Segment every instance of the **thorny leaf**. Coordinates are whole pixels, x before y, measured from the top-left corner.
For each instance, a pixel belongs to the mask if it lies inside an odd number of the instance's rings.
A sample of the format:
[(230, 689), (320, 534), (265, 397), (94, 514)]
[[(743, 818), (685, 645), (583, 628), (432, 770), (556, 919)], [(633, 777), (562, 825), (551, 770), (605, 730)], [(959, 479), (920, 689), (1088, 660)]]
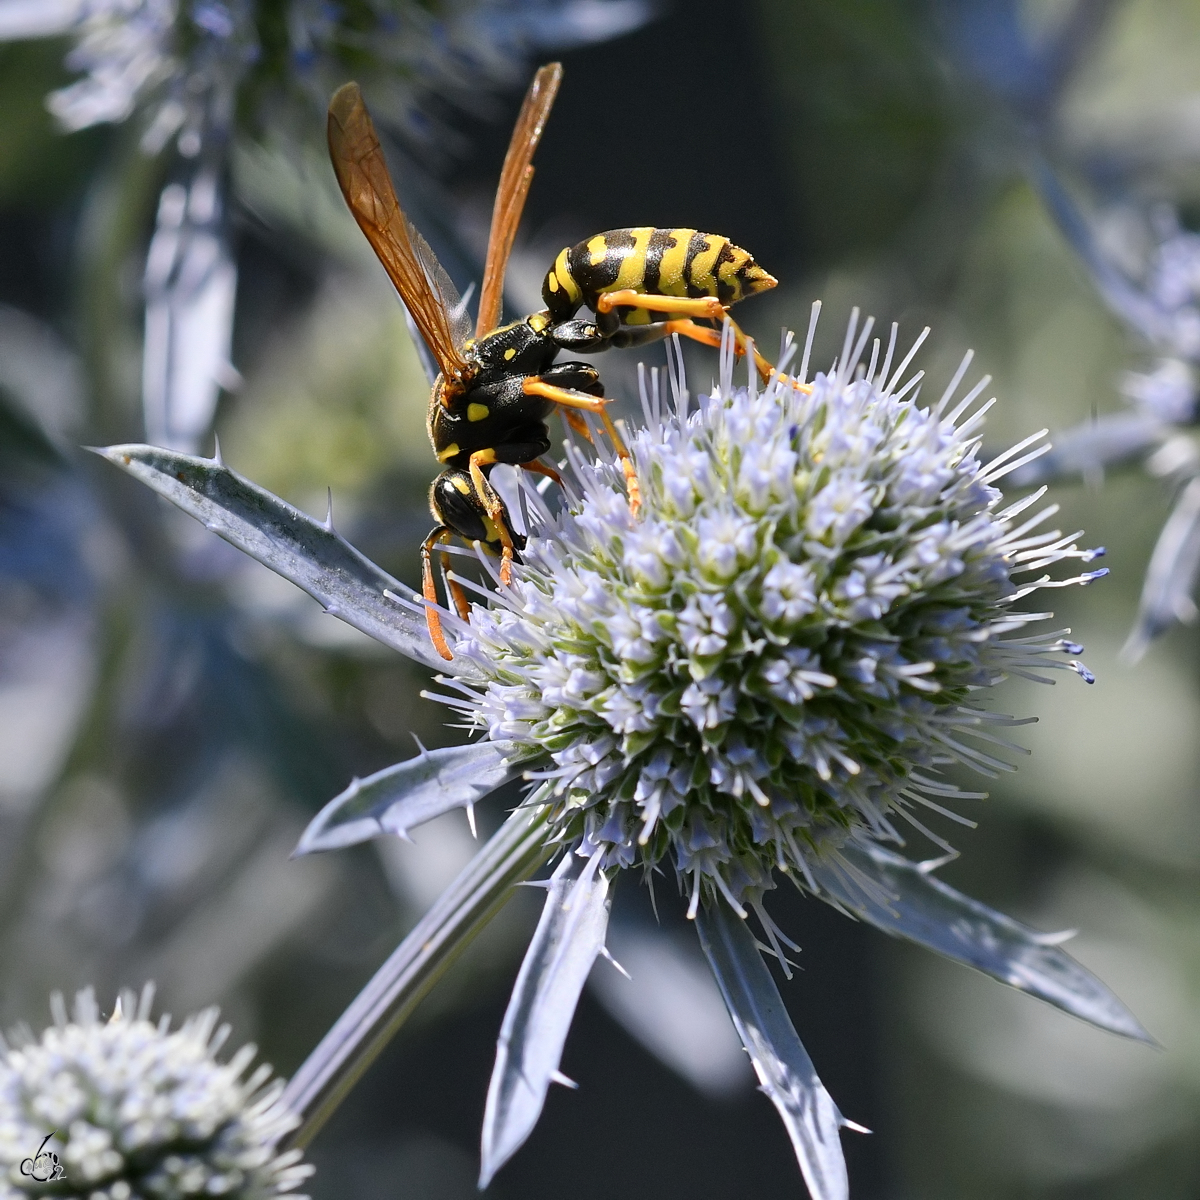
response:
[(1121, 1001), (1098, 979), (1057, 946), (1058, 936), (1038, 933), (948, 886), (920, 865), (883, 848), (846, 845), (840, 852), (858, 879), (825, 863), (813, 865), (813, 874), (825, 893), (823, 897), (893, 936), (905, 938), (979, 970), (1101, 1028), (1138, 1040), (1154, 1042)]
[(509, 760), (518, 750), (513, 743), (483, 742), (431, 750), (362, 779), (355, 779), (348, 788), (324, 806), (303, 833), (294, 856), (352, 845), (388, 832), (406, 838), (408, 830), (455, 808), (468, 808), (507, 782), (520, 776), (525, 764)]
[(488, 1092), (483, 1126), (480, 1185), (482, 1189), (531, 1134), (541, 1112), (551, 1081), (565, 1082), (558, 1070), (566, 1037), (584, 984), (604, 944), (610, 905), (607, 878), (597, 870), (598, 857), (585, 861), (570, 853), (553, 873), (543, 913), (521, 967), (499, 1034), (496, 1060)]
[(696, 920), (698, 936), (723, 994), (729, 1013), (757, 1074), (761, 1087), (782, 1117), (813, 1200), (849, 1200), (847, 1171), (840, 1143), (839, 1126), (852, 1124), (844, 1119), (821, 1081), (793, 1026), (777, 988), (748, 926), (721, 901), (699, 909)]
[(439, 657), (420, 618), (385, 595), (385, 590), (419, 605), (418, 596), (361, 554), (334, 530), (331, 522), (319, 522), (230, 470), (223, 463), (146, 445), (128, 444), (96, 449), (98, 453), (200, 521), (207, 528), (312, 595), (330, 613), (378, 641), (425, 665), (452, 672), (459, 668)]

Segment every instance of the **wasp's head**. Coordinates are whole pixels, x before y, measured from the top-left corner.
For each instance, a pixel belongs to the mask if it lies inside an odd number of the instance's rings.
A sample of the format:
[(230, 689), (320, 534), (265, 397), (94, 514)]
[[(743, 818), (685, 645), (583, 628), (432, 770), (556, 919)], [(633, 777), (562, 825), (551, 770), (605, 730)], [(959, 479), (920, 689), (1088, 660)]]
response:
[[(523, 550), (527, 539), (513, 528), (506, 506), (500, 501), (499, 517), (495, 519), (489, 514), (484, 498), (480, 495), (468, 470), (459, 468), (451, 468), (442, 473), (435, 481), (430, 491), (430, 506), (434, 518), (468, 542), (480, 541), (497, 554), (501, 552), (503, 544), (498, 522), (503, 524), (516, 551)], [(520, 562), (519, 553), (514, 553), (514, 560)]]

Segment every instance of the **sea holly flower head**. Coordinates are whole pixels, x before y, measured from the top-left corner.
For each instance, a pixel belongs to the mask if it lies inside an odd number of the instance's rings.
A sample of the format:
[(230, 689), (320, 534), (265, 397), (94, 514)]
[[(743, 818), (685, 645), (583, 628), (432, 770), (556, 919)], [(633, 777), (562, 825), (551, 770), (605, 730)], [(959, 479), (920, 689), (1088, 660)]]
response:
[(959, 811), (981, 793), (962, 791), (946, 770), (1005, 771), (1006, 727), (1023, 723), (984, 706), (986, 691), (1011, 674), (1046, 680), (1055, 666), (1091, 679), (1066, 631), (1031, 632), (1050, 618), (1020, 605), (1034, 590), (1092, 582), (1103, 570), (1046, 571), (1101, 554), (1043, 526), (1056, 509), (1036, 509), (1045, 489), (1006, 503), (996, 483), (1042, 453), (1042, 431), (985, 464), (978, 457), (985, 379), (957, 400), (969, 355), (939, 400), (923, 406), (910, 365), (925, 335), (898, 361), (896, 327), (885, 345), (853, 314), (840, 356), (828, 372), (807, 378), (817, 305), (798, 369), (790, 341), (768, 383), (736, 383), (733, 328), (725, 327), (718, 383), (693, 401), (676, 350), (666, 397), (655, 373), (642, 394), (644, 425), (627, 437), (643, 500), (632, 513), (623, 470), (596, 430), (591, 449), (568, 438), (562, 493), (495, 471), (491, 477), (526, 542), (508, 585), (482, 553), (494, 587), (458, 578), (477, 598), (468, 620), (440, 611), (454, 657), (444, 662), (429, 642), (425, 601), (356, 552), (332, 525), (309, 518), (213, 461), (144, 446), (111, 446), (105, 456), (319, 599), (329, 612), (441, 673), (442, 699), (456, 707), (477, 740), (428, 752), (354, 782), (309, 824), (297, 852), (326, 850), (413, 827), (522, 777), (531, 785), (524, 801), (413, 929), (289, 1083), (283, 1098), (309, 1136), (443, 966), (513, 888), (553, 861), (546, 901), (501, 1028), (482, 1132), (483, 1186), (529, 1137), (554, 1081), (576, 1003), (606, 940), (612, 886), (624, 868), (676, 875), (714, 979), (763, 1089), (783, 1118), (813, 1200), (845, 1200), (850, 1190), (838, 1130), (849, 1126), (820, 1080), (789, 1018), (750, 922), (756, 918), (785, 975), (791, 941), (765, 911), (763, 896), (781, 879), (892, 934), (926, 945), (1112, 1032), (1147, 1041), (1148, 1035), (1112, 992), (1060, 949), (1061, 935), (1042, 935), (949, 888), (924, 864), (896, 853), (909, 827), (950, 851), (918, 811), (971, 823)]
[(277, 1104), (283, 1083), (269, 1083), (271, 1069), (263, 1064), (244, 1077), (256, 1050), (247, 1045), (222, 1064), (214, 1057), (229, 1034), (229, 1026), (218, 1027), (216, 1008), (200, 1013), (172, 1032), (168, 1018), (149, 1020), (153, 989), (147, 986), (140, 998), (125, 992), (109, 1020), (102, 1020), (91, 988), (78, 994), (70, 1021), (60, 995), (51, 1001), (56, 1023), (37, 1037), (23, 1028), (0, 1040), (0, 1196), (7, 1200), (43, 1195), (109, 1200), (185, 1200), (190, 1197), (226, 1196), (233, 1200), (260, 1200), (292, 1192), (313, 1170), (300, 1162), (300, 1150), (277, 1151), (276, 1142), (299, 1121)]
[[(991, 774), (1008, 766), (992, 753), (998, 726), (1014, 723), (985, 709), (981, 693), (1012, 673), (1065, 665), (1090, 678), (1060, 633), (1023, 637), (1023, 627), (1046, 617), (1016, 608), (1045, 566), (1095, 556), (1056, 532), (1035, 532), (1055, 510), (1029, 517), (1030, 498), (1006, 506), (995, 484), (1020, 458), (984, 465), (977, 458), (981, 412), (972, 411), (986, 379), (958, 403), (919, 404), (919, 376), (902, 383), (911, 356), (895, 365), (895, 339), (863, 361), (872, 323), (859, 330), (855, 315), (838, 364), (808, 384), (778, 371), (762, 390), (734, 384), (732, 346), (726, 343), (719, 384), (693, 404), (677, 374), (670, 403), (647, 395), (645, 426), (629, 441), (642, 491), (642, 511), (632, 515), (616, 462), (571, 455), (578, 495), (554, 516), (530, 490), (531, 536), (512, 580), (460, 626), (453, 653), (472, 673), (458, 678), (459, 706), (490, 737), (546, 756), (541, 796), (555, 807), (555, 835), (608, 867), (668, 865), (686, 886), (693, 917), (701, 899), (721, 895), (740, 912), (759, 902), (776, 868), (816, 890), (811, 864), (834, 861), (844, 843), (872, 837), (900, 845), (903, 822), (926, 832), (915, 812), (965, 799), (941, 771), (956, 762)], [(1083, 584), (1105, 572), (1086, 571), (1072, 580)]]

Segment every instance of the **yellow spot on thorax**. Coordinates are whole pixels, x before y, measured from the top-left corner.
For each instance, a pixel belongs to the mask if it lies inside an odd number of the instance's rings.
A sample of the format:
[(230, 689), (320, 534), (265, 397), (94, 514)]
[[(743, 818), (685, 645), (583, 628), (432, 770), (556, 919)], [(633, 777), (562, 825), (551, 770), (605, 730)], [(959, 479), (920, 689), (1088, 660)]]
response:
[(485, 513), (481, 514), (487, 535), (487, 541), (491, 542), (502, 541), (499, 530), (491, 517)]
[(438, 461), (445, 462), (461, 453), (458, 443), (452, 443), (437, 454)]
[(487, 405), (475, 402), (471, 402), (467, 408), (467, 416), (469, 422), (477, 422), (485, 419), (490, 415), (490, 411)]
[(457, 476), (451, 478), (452, 486), (463, 495), (469, 495), (471, 490), (470, 486), (464, 478)]
[(516, 350), (510, 347), (505, 351), (503, 356), (506, 361), (510, 361), (516, 356)]

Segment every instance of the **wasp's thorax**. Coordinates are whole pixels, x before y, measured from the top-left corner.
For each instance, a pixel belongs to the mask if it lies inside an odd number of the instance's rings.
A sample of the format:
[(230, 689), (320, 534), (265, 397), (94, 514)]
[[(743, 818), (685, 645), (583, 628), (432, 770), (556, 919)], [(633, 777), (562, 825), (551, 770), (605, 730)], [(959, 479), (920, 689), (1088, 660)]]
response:
[(524, 376), (539, 375), (550, 366), (559, 348), (547, 335), (550, 325), (549, 314), (541, 312), (499, 328), (479, 339), (468, 342), (464, 348), (469, 361), (478, 365), (481, 376), (500, 374)]

